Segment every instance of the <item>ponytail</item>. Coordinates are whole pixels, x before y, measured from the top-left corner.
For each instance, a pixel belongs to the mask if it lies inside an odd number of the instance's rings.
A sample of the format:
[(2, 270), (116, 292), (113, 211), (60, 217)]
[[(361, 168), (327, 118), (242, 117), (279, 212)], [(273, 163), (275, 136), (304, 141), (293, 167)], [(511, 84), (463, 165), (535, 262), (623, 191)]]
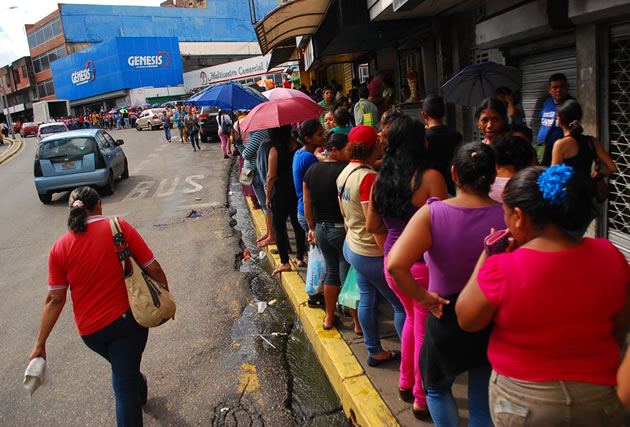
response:
[(90, 187), (85, 186), (73, 190), (70, 196), (69, 201), (70, 212), (68, 218), (67, 224), (70, 231), (74, 233), (82, 233), (87, 231), (87, 225), (85, 222), (89, 212), (95, 208), (100, 198), (97, 192)]

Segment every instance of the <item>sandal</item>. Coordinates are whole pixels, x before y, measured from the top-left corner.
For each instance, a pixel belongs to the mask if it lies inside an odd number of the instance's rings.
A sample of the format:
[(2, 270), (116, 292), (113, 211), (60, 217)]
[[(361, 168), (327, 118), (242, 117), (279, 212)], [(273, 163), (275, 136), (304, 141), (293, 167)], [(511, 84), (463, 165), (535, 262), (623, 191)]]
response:
[(290, 264), (281, 264), (275, 269), (274, 269), (271, 275), (274, 276), (275, 276), (283, 272), (287, 272), (292, 271)]
[(403, 401), (408, 402), (412, 402), (414, 398), (413, 393), (413, 388), (408, 388), (410, 389), (399, 389), (399, 398)]
[(423, 405), (422, 409), (416, 409), (415, 404), (414, 404), (412, 409), (414, 417), (419, 420), (424, 420), (428, 417), (430, 417), (430, 413), (428, 407)]
[(304, 260), (300, 260), (296, 258), (294, 258), (291, 260), (295, 266), (299, 268), (300, 267), (304, 267), (306, 266), (306, 262)]
[(401, 354), (400, 351), (395, 350), (393, 351), (388, 351), (389, 355), (390, 356), (384, 359), (377, 359), (370, 356), (368, 356), (367, 362), (368, 366), (373, 367), (377, 366), (386, 362), (387, 362), (400, 359)]
[(341, 329), (338, 326), (338, 322), (339, 318), (336, 316), (334, 316), (334, 320), (331, 326), (329, 327), (328, 328), (325, 324), (325, 318), (327, 317), (324, 317), (323, 324), (323, 329), (326, 330), (330, 330), (334, 328), (335, 326), (337, 329)]

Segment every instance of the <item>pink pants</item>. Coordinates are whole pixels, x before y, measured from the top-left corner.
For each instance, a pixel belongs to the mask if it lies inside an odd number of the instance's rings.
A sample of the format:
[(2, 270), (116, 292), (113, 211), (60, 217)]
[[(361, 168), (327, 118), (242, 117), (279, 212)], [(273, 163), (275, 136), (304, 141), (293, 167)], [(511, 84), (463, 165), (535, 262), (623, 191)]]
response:
[[(424, 337), (425, 329), (425, 322), (428, 315), (427, 309), (423, 307), (416, 301), (398, 289), (393, 279), (385, 268), (385, 276), (389, 286), (399, 298), (404, 307), (406, 313), (406, 317), (401, 340), (401, 359), (399, 385), (399, 389), (408, 389), (413, 387), (413, 394), (416, 404), (420, 406), (426, 406), (426, 398), (422, 384), (422, 379), (419, 364), (419, 356)], [(410, 271), (417, 283), (425, 289), (428, 289), (429, 277), (429, 271), (426, 264), (417, 262), (413, 265)], [(387, 258), (385, 257), (384, 265), (387, 265)]]
[(227, 144), (229, 137), (229, 135), (226, 135), (221, 132), (221, 130), (219, 130), (218, 133), (218, 135), (221, 141), (221, 145), (222, 153), (224, 156), (227, 154)]

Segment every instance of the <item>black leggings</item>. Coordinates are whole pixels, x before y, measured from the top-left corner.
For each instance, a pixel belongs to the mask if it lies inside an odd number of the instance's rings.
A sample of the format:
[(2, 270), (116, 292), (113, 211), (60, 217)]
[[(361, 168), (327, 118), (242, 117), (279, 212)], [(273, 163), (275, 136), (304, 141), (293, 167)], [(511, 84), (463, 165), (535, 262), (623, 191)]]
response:
[(297, 215), (297, 199), (273, 195), (271, 202), (272, 223), (279, 255), (282, 264), (289, 263), (289, 257), (288, 253), (289, 243), (286, 223), (288, 218), (290, 217), (296, 240), (297, 260), (304, 260), (305, 240), (305, 233), (298, 221)]

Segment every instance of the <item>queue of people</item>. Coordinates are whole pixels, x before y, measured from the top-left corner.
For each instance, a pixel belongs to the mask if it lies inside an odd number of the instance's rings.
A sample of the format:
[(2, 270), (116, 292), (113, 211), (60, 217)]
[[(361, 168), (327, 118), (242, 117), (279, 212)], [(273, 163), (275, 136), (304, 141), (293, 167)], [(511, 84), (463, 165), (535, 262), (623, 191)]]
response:
[[(630, 319), (630, 266), (622, 254), (608, 240), (582, 237), (597, 211), (593, 179), (617, 173), (616, 166), (597, 139), (583, 134), (581, 105), (564, 94), (561, 76), (553, 75), (549, 81), (550, 102), (540, 116), (544, 126), (535, 140), (510, 92), (502, 89), (479, 105), (474, 116), (484, 140), (464, 143), (461, 135), (443, 124), (447, 106), (437, 94), (425, 97), (421, 119), (383, 107), (392, 91), (379, 91), (383, 75), (371, 87), (360, 87), (347, 98), (334, 96), (332, 88), (324, 89), (321, 104), (326, 110), (319, 119), (244, 134), (238, 127), (244, 115), (234, 116), (221, 111), (216, 119), (224, 158), (239, 153), (243, 191), (265, 215), (266, 231), (256, 242), (260, 248), (275, 244), (281, 261), (272, 274), (277, 275), (306, 265), (307, 242), (320, 248), (326, 265), (322, 293), (309, 296), (308, 307), (325, 310), (322, 330), (340, 327), (334, 307), (352, 268), (359, 294), (358, 305), (350, 308), (356, 335), (363, 338), (370, 370), (396, 362), (400, 367), (396, 388), (417, 419), (432, 419), (437, 426), (459, 426), (458, 404), (451, 390), (457, 376), (467, 372), (469, 426), (547, 425), (612, 426), (622, 424), (623, 402), (630, 404), (630, 361), (618, 369)], [(99, 197), (83, 189), (70, 195), (69, 233), (60, 239), (51, 253), (50, 286), (38, 339), (30, 358), (45, 354), (45, 342), (64, 304), (67, 287), (71, 287), (78, 330), (87, 345), (112, 363), (118, 420), (138, 418), (138, 409), (146, 399), (146, 378), (137, 370), (147, 334), (126, 317), (128, 304), (96, 310), (105, 314), (95, 320), (90, 312), (91, 298), (80, 299), (86, 285), (64, 262), (68, 251), (90, 251), (81, 244), (87, 238), (105, 238)], [(177, 126), (184, 144), (189, 140), (196, 152), (200, 142), (192, 136), (196, 115), (178, 108), (172, 125), (168, 111), (162, 119), (168, 143), (172, 126)], [(379, 305), (382, 298), (391, 308), (401, 350), (383, 347), (379, 334)], [(134, 367), (118, 368), (119, 358), (106, 350), (120, 333), (123, 340), (131, 329), (141, 337), (136, 347), (120, 347), (118, 354), (129, 354)], [(127, 226), (138, 242), (131, 249), (150, 270), (150, 276), (166, 283), (165, 275), (136, 231)], [(296, 246), (292, 249), (286, 228), (290, 219)], [(535, 143), (544, 142), (544, 155), (538, 158)], [(590, 168), (596, 160), (603, 164), (593, 175)], [(124, 388), (117, 370), (125, 370)], [(110, 287), (121, 280), (112, 274)], [(122, 324), (130, 323), (133, 328), (123, 331)]]

